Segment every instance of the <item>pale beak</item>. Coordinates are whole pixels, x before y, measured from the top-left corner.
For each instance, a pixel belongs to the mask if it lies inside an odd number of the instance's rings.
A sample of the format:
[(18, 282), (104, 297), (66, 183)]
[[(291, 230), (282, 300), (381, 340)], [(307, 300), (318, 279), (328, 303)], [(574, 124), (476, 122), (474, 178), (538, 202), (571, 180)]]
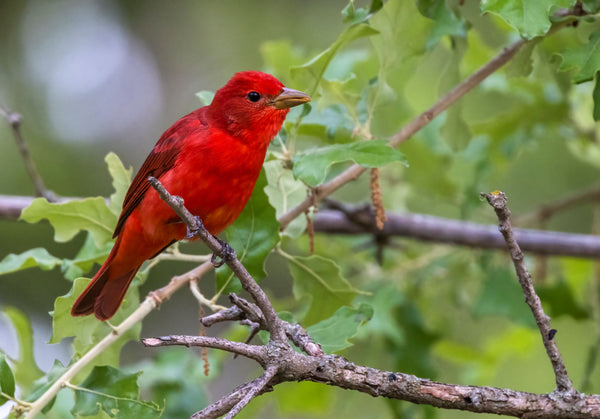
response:
[(277, 97), (275, 97), (271, 103), (276, 109), (286, 109), (300, 105), (311, 101), (310, 96), (300, 91), (295, 90), (284, 87)]

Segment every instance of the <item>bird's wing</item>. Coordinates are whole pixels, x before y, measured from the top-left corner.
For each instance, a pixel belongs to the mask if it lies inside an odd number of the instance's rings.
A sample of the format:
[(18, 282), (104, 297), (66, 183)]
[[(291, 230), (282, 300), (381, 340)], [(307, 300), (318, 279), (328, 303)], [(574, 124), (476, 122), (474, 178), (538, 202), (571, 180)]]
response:
[(128, 190), (124, 199), (123, 208), (114, 232), (113, 238), (119, 234), (125, 222), (129, 216), (142, 200), (150, 185), (147, 178), (151, 176), (158, 178), (174, 166), (182, 145), (181, 137), (177, 135), (169, 136), (163, 135), (144, 162), (132, 182)]

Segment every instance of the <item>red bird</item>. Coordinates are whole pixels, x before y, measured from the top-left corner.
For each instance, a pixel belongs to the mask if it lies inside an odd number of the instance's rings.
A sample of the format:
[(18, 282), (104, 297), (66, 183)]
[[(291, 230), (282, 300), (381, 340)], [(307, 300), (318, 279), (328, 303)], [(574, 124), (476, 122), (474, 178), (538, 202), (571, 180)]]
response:
[(108, 258), (76, 301), (70, 313), (74, 316), (94, 315), (101, 321), (112, 317), (118, 309), (133, 278), (143, 262), (157, 255), (174, 242), (186, 237), (186, 226), (150, 185), (147, 180), (150, 175), (156, 177), (171, 194), (182, 196), (189, 211), (200, 217), (208, 231), (215, 236), (238, 217), (249, 199), (263, 164), (269, 143), (279, 131), (290, 108), (310, 101), (310, 97), (302, 92), (286, 88), (274, 76), (254, 71), (236, 73), (227, 84), (216, 92), (213, 102), (185, 116), (164, 132), (136, 175), (125, 196), (122, 211), (113, 235), (117, 239)]

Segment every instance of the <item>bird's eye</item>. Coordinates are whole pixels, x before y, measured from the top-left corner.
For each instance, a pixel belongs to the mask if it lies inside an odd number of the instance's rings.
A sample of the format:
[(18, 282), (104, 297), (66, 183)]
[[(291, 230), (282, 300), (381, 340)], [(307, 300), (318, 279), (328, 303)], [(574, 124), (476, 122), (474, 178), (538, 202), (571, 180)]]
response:
[(261, 99), (261, 95), (257, 92), (256, 91), (252, 91), (248, 93), (247, 98), (249, 100), (252, 102), (257, 102)]

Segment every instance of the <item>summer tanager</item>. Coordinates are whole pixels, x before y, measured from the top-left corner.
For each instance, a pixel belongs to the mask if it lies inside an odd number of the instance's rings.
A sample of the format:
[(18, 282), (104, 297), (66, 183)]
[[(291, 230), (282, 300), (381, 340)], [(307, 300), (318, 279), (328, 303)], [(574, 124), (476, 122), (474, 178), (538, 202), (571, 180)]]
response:
[(290, 108), (310, 101), (310, 97), (304, 93), (284, 87), (282, 83), (271, 75), (254, 71), (236, 73), (226, 85), (217, 91), (211, 104), (196, 110), (180, 119), (162, 135), (136, 175), (125, 196), (122, 211), (113, 235), (116, 241), (108, 258), (76, 301), (71, 312), (73, 316), (95, 315), (100, 320), (110, 319), (118, 309), (133, 278), (143, 262), (154, 257), (174, 242), (186, 238), (186, 226), (150, 185), (147, 180), (150, 175), (156, 177), (171, 194), (181, 196), (188, 210), (201, 218), (207, 230), (215, 236), (238, 217), (249, 199), (261, 169), (269, 143), (279, 131)]

